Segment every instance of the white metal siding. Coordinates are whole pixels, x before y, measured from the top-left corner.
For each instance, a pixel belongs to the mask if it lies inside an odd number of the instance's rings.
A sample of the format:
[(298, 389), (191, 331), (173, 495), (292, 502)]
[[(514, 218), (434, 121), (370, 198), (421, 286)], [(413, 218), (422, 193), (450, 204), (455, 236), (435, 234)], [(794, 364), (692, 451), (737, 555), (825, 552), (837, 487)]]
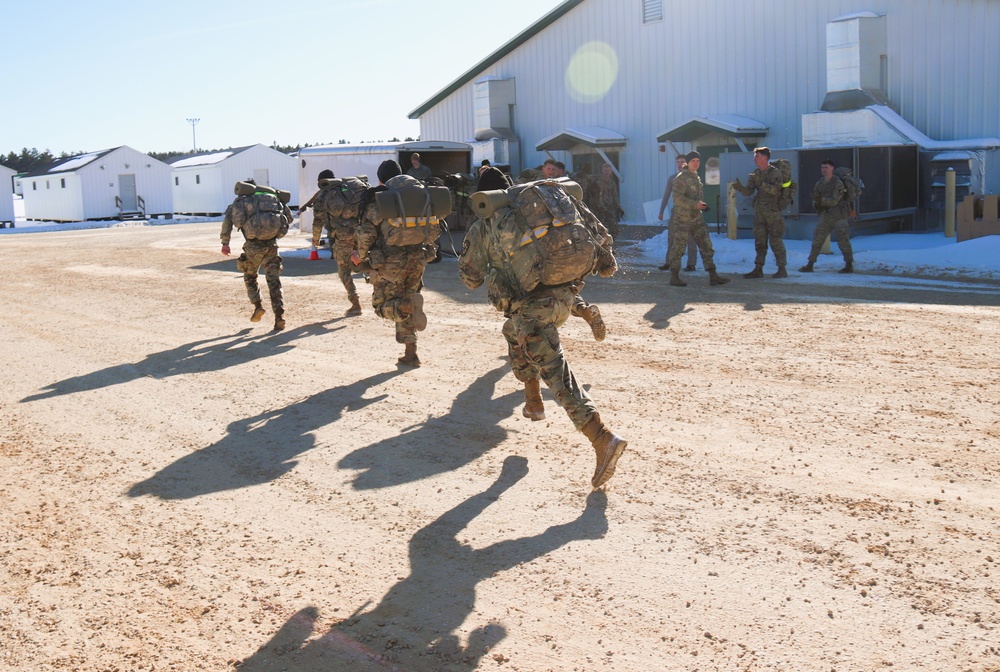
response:
[(127, 146), (123, 146), (83, 167), (75, 173), (80, 176), (82, 188), (83, 219), (101, 219), (117, 217), (119, 213), (114, 199), (120, 192), (118, 176), (124, 174), (135, 174), (137, 196), (143, 199), (147, 215), (160, 215), (173, 213), (170, 170), (166, 164)]
[[(987, 70), (1000, 60), (1000, 3), (993, 0), (828, 0), (820, 4), (798, 0), (702, 1), (698, 3), (664, 3), (664, 20), (643, 25), (643, 3), (614, 0), (587, 0), (479, 75), (516, 78), (515, 130), (522, 142), (523, 167), (537, 165), (546, 156), (533, 150), (538, 140), (571, 126), (601, 126), (625, 134), (629, 143), (621, 155), (623, 205), (629, 219), (641, 219), (643, 201), (660, 199), (664, 181), (673, 167), (672, 152), (658, 153), (655, 136), (695, 115), (736, 114), (766, 122), (771, 132), (758, 143), (785, 149), (801, 145), (801, 114), (819, 110), (826, 93), (826, 22), (862, 10), (885, 16), (888, 63), (888, 96), (903, 117), (936, 140), (1000, 135), (1000, 87), (991, 85)], [(575, 102), (564, 87), (564, 73), (575, 50), (594, 39), (608, 43), (618, 56), (619, 78), (604, 100), (592, 104)], [(421, 117), (421, 138), (468, 141), (474, 133), (471, 81)]]
[(12, 178), (17, 172), (5, 166), (0, 166), (0, 222), (13, 222), (15, 218), (13, 203), (13, 194), (14, 192)]

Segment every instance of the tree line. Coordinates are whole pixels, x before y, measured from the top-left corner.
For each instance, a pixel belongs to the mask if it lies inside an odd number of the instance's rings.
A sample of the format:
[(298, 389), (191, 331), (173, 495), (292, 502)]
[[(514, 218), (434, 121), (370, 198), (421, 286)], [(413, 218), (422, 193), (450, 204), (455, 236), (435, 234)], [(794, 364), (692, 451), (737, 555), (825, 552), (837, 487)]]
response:
[[(36, 148), (24, 148), (19, 152), (11, 151), (6, 154), (0, 154), (0, 164), (12, 169), (20, 173), (27, 173), (48, 165), (57, 160), (68, 158), (86, 153), (82, 151), (62, 152), (57, 156), (48, 149), (40, 151)], [(302, 148), (329, 144), (351, 144), (345, 139), (341, 139), (334, 143), (321, 143), (297, 145), (280, 145), (272, 143), (271, 148), (286, 154), (297, 152)], [(182, 151), (148, 152), (149, 156), (161, 161), (166, 161), (176, 157), (189, 155), (196, 152), (186, 150)], [(233, 147), (226, 148), (198, 150), (197, 153), (231, 151)], [(387, 142), (401, 142), (398, 138), (394, 137)], [(417, 140), (407, 136), (404, 141), (409, 142)], [(380, 143), (384, 141), (379, 140), (368, 143)]]

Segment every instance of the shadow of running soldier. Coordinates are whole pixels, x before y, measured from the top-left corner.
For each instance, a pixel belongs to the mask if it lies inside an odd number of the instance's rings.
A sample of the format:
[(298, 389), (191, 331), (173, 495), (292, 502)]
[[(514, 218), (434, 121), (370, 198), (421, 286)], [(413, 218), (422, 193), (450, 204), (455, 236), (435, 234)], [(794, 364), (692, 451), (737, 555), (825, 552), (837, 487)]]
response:
[(391, 588), (375, 609), (362, 613), (364, 607), (320, 637), (311, 639), (318, 614), (313, 606), (296, 613), (273, 638), (237, 667), (242, 672), (259, 672), (281, 668), (298, 672), (396, 670), (402, 671), (467, 672), (478, 669), (480, 659), (507, 635), (502, 624), (486, 623), (471, 632), (464, 648), (455, 632), (474, 611), (477, 583), (500, 572), (543, 556), (572, 541), (603, 539), (608, 529), (605, 492), (591, 491), (585, 509), (576, 520), (554, 526), (537, 535), (501, 541), (478, 550), (458, 541), (457, 535), (491, 504), (528, 473), (527, 459), (512, 455), (505, 460), (499, 477), (487, 490), (464, 501), (414, 534), (409, 546), (411, 574)]

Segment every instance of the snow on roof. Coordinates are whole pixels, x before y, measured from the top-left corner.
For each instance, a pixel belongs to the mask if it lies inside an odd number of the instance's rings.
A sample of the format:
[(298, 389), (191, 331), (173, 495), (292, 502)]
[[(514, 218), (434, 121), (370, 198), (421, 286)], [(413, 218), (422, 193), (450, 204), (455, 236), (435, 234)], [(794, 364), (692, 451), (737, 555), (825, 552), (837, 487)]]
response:
[(829, 23), (833, 23), (851, 20), (859, 18), (878, 18), (880, 16), (870, 11), (861, 11), (834, 18)]
[(1000, 138), (990, 137), (940, 141), (931, 139), (912, 125), (889, 107), (881, 105), (873, 105), (868, 108), (895, 130), (922, 148), (930, 150), (995, 149), (1000, 148)]
[(95, 152), (74, 157), (63, 163), (60, 163), (51, 167), (48, 172), (64, 172), (76, 170), (88, 164), (100, 156), (103, 152)]
[(174, 168), (197, 166), (213, 164), (219, 163), (224, 160), (232, 156), (236, 152), (232, 151), (224, 151), (207, 154), (193, 156), (178, 160), (170, 164)]

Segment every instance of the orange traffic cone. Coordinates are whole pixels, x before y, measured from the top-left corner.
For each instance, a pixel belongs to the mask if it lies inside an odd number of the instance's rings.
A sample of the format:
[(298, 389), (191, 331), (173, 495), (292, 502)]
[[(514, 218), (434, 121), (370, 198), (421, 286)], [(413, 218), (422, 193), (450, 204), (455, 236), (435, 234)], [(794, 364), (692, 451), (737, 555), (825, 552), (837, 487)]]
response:
[(319, 260), (320, 258), (318, 254), (318, 250), (315, 248), (311, 248), (309, 256), (309, 260)]

